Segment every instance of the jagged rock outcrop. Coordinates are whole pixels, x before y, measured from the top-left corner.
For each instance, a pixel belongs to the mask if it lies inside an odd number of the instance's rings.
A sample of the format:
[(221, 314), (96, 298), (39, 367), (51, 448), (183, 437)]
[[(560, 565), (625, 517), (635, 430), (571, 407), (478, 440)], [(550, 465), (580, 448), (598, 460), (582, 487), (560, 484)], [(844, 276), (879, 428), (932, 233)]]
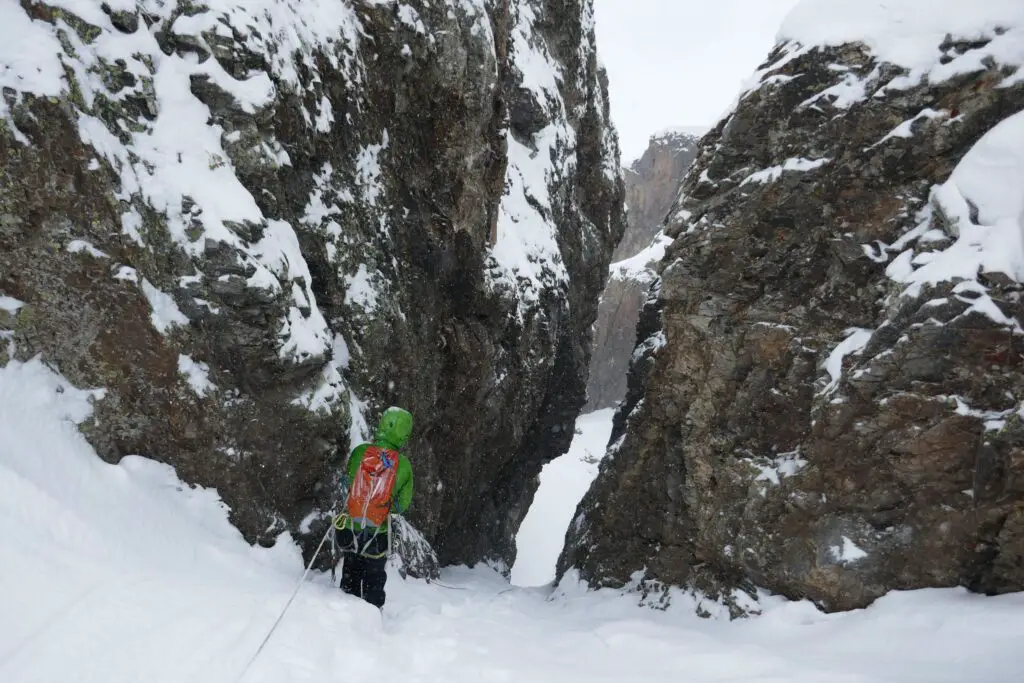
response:
[[(992, 21), (965, 39), (912, 34), (915, 17), (904, 17), (899, 48), (926, 47), (911, 69), (858, 42), (830, 45), (786, 41), (778, 46), (732, 113), (705, 140), (666, 227), (674, 240), (660, 265), (660, 280), (642, 321), (627, 399), (617, 417), (609, 452), (569, 531), (560, 571), (575, 568), (593, 585), (623, 585), (638, 571), (651, 584), (686, 586), (723, 600), (741, 615), (755, 585), (836, 611), (864, 606), (888, 590), (961, 585), (990, 594), (1024, 589), (1024, 298), (1021, 232), (1024, 228), (1024, 162), (1024, 87), (1020, 62), (1024, 23)], [(869, 44), (885, 47), (885, 31)]]
[(694, 134), (681, 131), (668, 131), (651, 137), (647, 151), (624, 172), (627, 214), (627, 229), (615, 252), (609, 280), (602, 295), (599, 307), (587, 390), (588, 400), (585, 410), (591, 411), (615, 406), (625, 395), (629, 360), (635, 345), (635, 330), (638, 316), (654, 274), (647, 266), (661, 257), (665, 240), (658, 238), (663, 221), (676, 198), (681, 181), (696, 155), (699, 138)]
[(316, 542), (334, 496), (339, 454), (364, 437), (382, 407), (399, 403), (414, 412), (417, 428), (409, 446), (418, 490), (410, 518), (444, 563), (513, 558), (513, 538), (542, 464), (567, 449), (584, 395), (591, 326), (612, 250), (623, 229), (617, 143), (608, 119), (605, 79), (596, 59), (590, 1), (511, 0), (301, 2), (295, 0), (219, 3), (114, 0), (73, 5), (23, 0), (0, 13), (24, 43), (0, 46), (0, 293), (7, 298), (0, 325), (19, 359), (39, 354), (77, 385), (106, 391), (83, 430), (105, 460), (139, 453), (174, 465), (182, 479), (218, 489), (246, 537), (268, 543), (285, 529)]

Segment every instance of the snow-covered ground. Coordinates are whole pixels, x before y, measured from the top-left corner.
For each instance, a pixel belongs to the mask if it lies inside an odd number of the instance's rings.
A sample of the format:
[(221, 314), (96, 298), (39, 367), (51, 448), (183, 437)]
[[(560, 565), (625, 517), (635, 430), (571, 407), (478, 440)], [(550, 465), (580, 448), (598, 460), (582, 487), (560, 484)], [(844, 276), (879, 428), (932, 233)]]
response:
[[(1017, 683), (1024, 668), (1018, 637), (1024, 628), (1024, 594), (991, 599), (952, 589), (890, 595), (866, 611), (824, 616), (808, 604), (766, 600), (765, 616), (741, 622), (698, 619), (682, 594), (668, 612), (636, 606), (635, 597), (611, 591), (588, 592), (569, 580), (559, 588), (515, 588), (489, 569), (452, 568), (444, 573), (445, 586), (391, 577), (383, 619), (375, 609), (332, 588), (326, 574), (313, 575), (250, 670), (245, 669), (302, 575), (301, 559), (287, 536), (270, 550), (250, 548), (227, 522), (216, 493), (183, 485), (170, 468), (136, 456), (111, 466), (99, 460), (74, 426), (88, 417), (90, 392), (75, 389), (38, 362), (10, 363), (0, 371), (0, 680), (9, 683), (224, 683), (249, 682), (401, 680), (405, 683), (529, 681), (533, 683), (593, 683), (603, 681), (735, 681), (803, 683)], [(582, 418), (583, 431), (596, 439), (608, 420), (596, 415)]]
[(568, 452), (546, 465), (540, 474), (540, 484), (529, 511), (521, 526), (517, 536), (517, 558), (511, 572), (511, 582), (518, 586), (541, 586), (554, 580), (557, 560), (564, 544), (565, 533), (579, 503), (597, 474), (599, 460), (603, 457), (611, 432), (614, 409), (606, 409), (579, 416), (576, 423), (576, 434)]

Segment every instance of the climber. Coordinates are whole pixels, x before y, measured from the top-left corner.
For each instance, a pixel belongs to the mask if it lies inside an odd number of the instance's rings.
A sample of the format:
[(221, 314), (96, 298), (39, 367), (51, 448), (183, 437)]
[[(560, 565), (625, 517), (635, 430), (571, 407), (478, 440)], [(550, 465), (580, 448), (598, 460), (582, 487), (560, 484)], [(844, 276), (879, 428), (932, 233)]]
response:
[(373, 443), (364, 443), (356, 446), (349, 458), (346, 483), (348, 493), (345, 510), (334, 518), (335, 544), (343, 554), (341, 587), (344, 592), (357, 596), (381, 609), (385, 601), (386, 566), (390, 545), (390, 517), (392, 513), (401, 514), (409, 508), (413, 493), (413, 474), (408, 458), (400, 452), (410, 438), (413, 425), (412, 415), (402, 408), (390, 407), (381, 415)]

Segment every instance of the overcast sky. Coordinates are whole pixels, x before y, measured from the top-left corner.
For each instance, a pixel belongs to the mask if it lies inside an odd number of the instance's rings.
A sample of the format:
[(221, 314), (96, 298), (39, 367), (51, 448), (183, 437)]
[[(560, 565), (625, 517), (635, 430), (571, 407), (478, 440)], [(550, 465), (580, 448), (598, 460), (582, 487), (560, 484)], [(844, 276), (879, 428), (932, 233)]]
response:
[(798, 0), (595, 0), (599, 54), (609, 73), (612, 116), (620, 135), (623, 162), (627, 163), (641, 155), (651, 134), (666, 128), (680, 126), (710, 128), (731, 105), (745, 80), (767, 56), (783, 18)]

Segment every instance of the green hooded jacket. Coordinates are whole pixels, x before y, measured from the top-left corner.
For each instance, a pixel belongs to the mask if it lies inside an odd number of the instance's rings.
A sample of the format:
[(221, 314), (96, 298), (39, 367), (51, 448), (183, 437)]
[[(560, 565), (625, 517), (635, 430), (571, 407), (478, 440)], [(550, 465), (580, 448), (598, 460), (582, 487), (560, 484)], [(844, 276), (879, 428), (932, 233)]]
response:
[[(373, 442), (360, 444), (350, 454), (347, 470), (347, 482), (354, 481), (366, 450), (372, 445), (400, 452), (393, 496), (393, 511), (400, 514), (408, 510), (412, 502), (413, 490), (413, 476), (411, 464), (405, 454), (400, 451), (411, 436), (413, 421), (412, 415), (402, 408), (390, 407), (381, 416)], [(353, 520), (346, 520), (345, 528), (353, 529)], [(380, 531), (384, 532), (389, 531), (386, 521)]]

